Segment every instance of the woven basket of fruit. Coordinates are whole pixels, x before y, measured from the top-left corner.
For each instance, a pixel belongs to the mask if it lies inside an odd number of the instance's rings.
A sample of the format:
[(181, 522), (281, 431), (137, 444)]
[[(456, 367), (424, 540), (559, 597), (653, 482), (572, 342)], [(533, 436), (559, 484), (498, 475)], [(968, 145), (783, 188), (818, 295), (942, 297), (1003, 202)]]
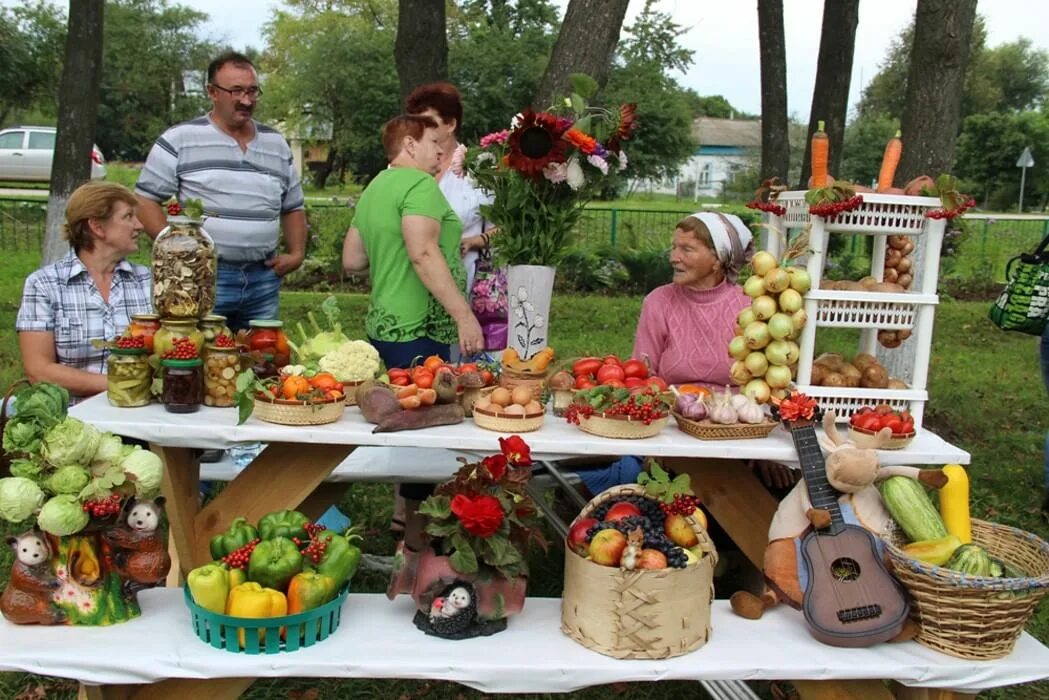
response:
[(602, 437), (620, 439), (641, 439), (655, 436), (665, 427), (668, 421), (667, 417), (646, 421), (628, 416), (603, 414), (599, 415), (586, 416), (579, 417), (579, 427), (585, 432)]
[(337, 398), (309, 401), (277, 399), (272, 399), (262, 396), (256, 396), (253, 415), (260, 420), (276, 424), (297, 426), (326, 424), (338, 421), (344, 412), (345, 404), (342, 398)]
[(680, 497), (667, 504), (655, 499), (639, 484), (615, 486), (599, 494), (585, 506), (570, 528), (566, 550), (562, 612), (562, 632), (589, 649), (616, 658), (658, 659), (686, 654), (704, 645), (710, 636), (710, 608), (714, 593), (713, 572), (718, 553), (698, 518), (703, 517), (693, 497)]
[(543, 405), (533, 397), (531, 389), (525, 386), (517, 386), (512, 391), (500, 386), (481, 389), (478, 398), (471, 407), (475, 424), (486, 429), (501, 432), (529, 432), (537, 430), (542, 426), (545, 413)]
[(892, 562), (895, 576), (909, 593), (912, 601), (911, 616), (920, 626), (916, 641), (926, 646), (960, 658), (984, 660), (1001, 658), (1011, 653), (1019, 636), (1040, 602), (1049, 590), (1049, 544), (1037, 536), (1016, 528), (971, 518), (972, 544), (960, 546), (952, 552), (949, 561), (941, 565), (934, 565), (915, 557), (914, 551), (905, 549), (906, 538), (901, 530), (895, 528), (885, 536), (886, 550)]
[(570, 423), (576, 424), (584, 431), (601, 437), (621, 439), (638, 439), (656, 436), (666, 425), (669, 418), (668, 404), (660, 391), (653, 387), (641, 387), (630, 390), (621, 387), (617, 388), (609, 385), (602, 385), (577, 392), (573, 401), (565, 410), (564, 417)]

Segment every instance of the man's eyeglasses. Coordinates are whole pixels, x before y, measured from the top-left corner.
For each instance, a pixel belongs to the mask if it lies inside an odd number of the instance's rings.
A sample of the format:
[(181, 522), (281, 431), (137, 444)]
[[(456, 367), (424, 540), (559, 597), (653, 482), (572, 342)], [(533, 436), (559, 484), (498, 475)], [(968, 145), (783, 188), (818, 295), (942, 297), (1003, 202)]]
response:
[(263, 93), (260, 87), (254, 86), (248, 88), (236, 87), (231, 89), (223, 87), (213, 83), (210, 83), (211, 87), (230, 94), (234, 98), (239, 99), (245, 96), (254, 99), (261, 97)]

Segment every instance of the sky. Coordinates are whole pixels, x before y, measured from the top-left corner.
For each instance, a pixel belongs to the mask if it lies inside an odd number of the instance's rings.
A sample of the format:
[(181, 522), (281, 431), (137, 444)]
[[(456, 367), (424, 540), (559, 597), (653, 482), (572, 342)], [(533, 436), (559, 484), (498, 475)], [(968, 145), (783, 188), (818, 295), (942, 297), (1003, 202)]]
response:
[[(657, 0), (656, 9), (669, 14), (687, 31), (679, 41), (694, 52), (694, 64), (685, 74), (674, 76), (685, 86), (695, 89), (701, 95), (722, 95), (738, 109), (754, 114), (760, 114), (760, 80), (756, 0)], [(822, 0), (784, 0), (787, 59), (788, 113), (807, 122), (815, 77), (823, 4)], [(858, 101), (863, 86), (873, 78), (892, 41), (912, 19), (917, 0), (861, 0), (851, 87), (850, 108)], [(263, 47), (262, 26), (281, 2), (274, 0), (170, 0), (203, 11), (211, 17), (204, 30), (209, 37), (228, 40), (234, 48)], [(989, 47), (1015, 40), (1022, 36), (1031, 39), (1036, 47), (1049, 50), (1049, 4), (1034, 0), (980, 0), (977, 11), (986, 18)], [(627, 26), (644, 6), (644, 0), (630, 0), (627, 16)], [(568, 0), (554, 0), (562, 9)], [(2, 0), (2, 4), (12, 4), (12, 0)]]

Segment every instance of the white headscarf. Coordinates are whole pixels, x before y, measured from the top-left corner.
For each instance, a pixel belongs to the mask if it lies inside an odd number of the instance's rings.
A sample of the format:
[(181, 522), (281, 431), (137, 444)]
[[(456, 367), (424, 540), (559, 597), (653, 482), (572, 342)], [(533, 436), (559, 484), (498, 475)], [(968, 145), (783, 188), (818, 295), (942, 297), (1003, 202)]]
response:
[(691, 216), (702, 222), (710, 232), (715, 251), (727, 280), (732, 283), (736, 282), (740, 269), (749, 261), (753, 254), (753, 234), (744, 222), (736, 215), (707, 212), (697, 212)]

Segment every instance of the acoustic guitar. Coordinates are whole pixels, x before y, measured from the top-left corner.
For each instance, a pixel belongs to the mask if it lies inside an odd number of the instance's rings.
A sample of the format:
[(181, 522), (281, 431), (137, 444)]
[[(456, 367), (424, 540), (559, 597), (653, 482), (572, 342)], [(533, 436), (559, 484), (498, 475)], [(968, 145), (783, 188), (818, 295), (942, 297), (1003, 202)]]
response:
[(808, 580), (802, 606), (804, 617), (814, 638), (828, 645), (844, 647), (866, 647), (892, 639), (900, 633), (908, 617), (909, 602), (905, 591), (885, 567), (874, 536), (867, 529), (844, 522), (838, 500), (840, 493), (827, 481), (825, 462), (815, 431), (818, 414), (815, 402), (801, 394), (796, 393), (780, 404), (776, 412), (792, 436), (813, 508), (827, 510), (831, 521), (829, 527), (818, 530), (814, 528), (804, 539), (801, 546), (803, 561)]

